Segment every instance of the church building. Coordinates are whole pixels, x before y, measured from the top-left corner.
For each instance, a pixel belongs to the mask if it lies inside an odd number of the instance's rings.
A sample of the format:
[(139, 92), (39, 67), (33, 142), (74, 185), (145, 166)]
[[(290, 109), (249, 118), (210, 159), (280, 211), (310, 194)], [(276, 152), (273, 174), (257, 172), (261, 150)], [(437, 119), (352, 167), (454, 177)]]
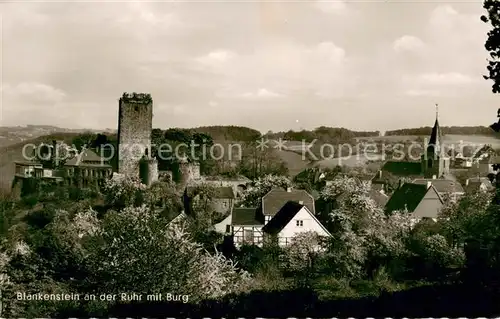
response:
[(372, 188), (384, 192), (391, 192), (400, 186), (403, 180), (428, 179), (446, 179), (450, 178), (450, 159), (446, 154), (443, 142), (443, 135), (439, 123), (437, 109), (436, 112), (436, 117), (429, 140), (419, 161), (403, 161), (389, 160), (384, 163), (382, 167), (371, 180)]

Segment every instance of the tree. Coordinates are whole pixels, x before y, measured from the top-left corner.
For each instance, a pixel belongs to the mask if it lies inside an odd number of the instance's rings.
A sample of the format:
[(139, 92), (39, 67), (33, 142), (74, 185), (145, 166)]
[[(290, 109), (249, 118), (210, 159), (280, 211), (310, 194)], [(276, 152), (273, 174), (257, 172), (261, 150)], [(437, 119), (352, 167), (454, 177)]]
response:
[(292, 182), (287, 178), (282, 176), (274, 175), (266, 175), (265, 177), (259, 178), (253, 182), (249, 188), (243, 193), (242, 198), (242, 204), (247, 207), (257, 207), (260, 203), (260, 201), (264, 195), (274, 188), (279, 188), (284, 189), (292, 187)]
[(99, 231), (88, 235), (87, 250), (92, 263), (93, 276), (90, 280), (99, 292), (116, 294), (126, 291), (134, 291), (140, 293), (162, 293), (185, 294), (190, 295), (190, 301), (196, 302), (208, 298), (218, 298), (246, 287), (248, 279), (247, 274), (238, 270), (233, 264), (219, 253), (209, 254), (204, 251), (199, 244), (195, 243), (183, 229), (176, 227), (167, 227), (167, 222), (158, 214), (144, 207), (133, 208), (129, 207), (120, 212), (108, 212), (100, 224)]
[(118, 208), (122, 208), (128, 206), (139, 206), (143, 204), (144, 191), (148, 188), (137, 178), (121, 174), (114, 174), (111, 179), (106, 180), (104, 187), (104, 193), (107, 204)]
[[(76, 148), (78, 151), (82, 151), (84, 149), (93, 147), (98, 136), (94, 133), (90, 132), (86, 132), (84, 133), (79, 135), (72, 140), (72, 146)], [(102, 141), (102, 137), (98, 138), (101, 139), (98, 141)]]

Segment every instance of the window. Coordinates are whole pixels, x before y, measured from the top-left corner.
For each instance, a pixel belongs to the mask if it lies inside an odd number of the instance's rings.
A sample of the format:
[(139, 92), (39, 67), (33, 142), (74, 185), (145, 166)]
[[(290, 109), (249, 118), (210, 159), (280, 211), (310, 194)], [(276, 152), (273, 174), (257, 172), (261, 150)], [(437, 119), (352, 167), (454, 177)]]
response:
[(226, 225), (226, 233), (231, 233), (231, 225)]
[(253, 230), (244, 230), (244, 241), (249, 243), (253, 243), (253, 236), (254, 238)]
[(301, 220), (297, 220), (296, 222), (296, 226), (301, 227), (303, 226), (303, 221)]

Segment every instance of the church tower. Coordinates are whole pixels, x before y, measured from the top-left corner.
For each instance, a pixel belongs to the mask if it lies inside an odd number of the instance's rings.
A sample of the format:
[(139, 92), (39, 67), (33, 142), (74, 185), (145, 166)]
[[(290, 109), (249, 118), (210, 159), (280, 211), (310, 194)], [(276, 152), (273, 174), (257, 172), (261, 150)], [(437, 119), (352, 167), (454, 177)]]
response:
[(438, 106), (436, 103), (436, 117), (434, 125), (431, 133), (430, 138), (425, 151), (421, 158), (421, 162), (422, 172), (426, 178), (440, 178), (445, 175), (449, 174), (450, 166), (450, 162), (445, 153), (442, 141), (442, 133), (439, 125), (438, 116)]

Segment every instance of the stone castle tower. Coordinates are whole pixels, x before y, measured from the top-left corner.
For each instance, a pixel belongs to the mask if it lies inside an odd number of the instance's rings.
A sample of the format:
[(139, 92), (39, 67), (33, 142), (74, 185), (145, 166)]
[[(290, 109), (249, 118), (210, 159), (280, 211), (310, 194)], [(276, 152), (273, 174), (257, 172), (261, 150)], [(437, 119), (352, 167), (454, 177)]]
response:
[[(118, 139), (118, 173), (127, 175), (140, 177), (149, 184), (155, 180), (157, 180), (158, 172), (156, 160), (151, 159), (151, 139), (153, 112), (153, 101), (150, 94), (140, 93), (124, 93), (119, 100)], [(147, 165), (140, 163), (146, 161)]]
[(432, 177), (440, 178), (445, 175), (449, 174), (450, 168), (450, 159), (446, 157), (445, 151), (442, 140), (442, 133), (439, 125), (437, 105), (436, 106), (436, 117), (434, 125), (431, 134), (430, 138), (425, 154), (422, 155), (421, 160), (421, 165), (423, 174), (427, 178), (434, 178)]

